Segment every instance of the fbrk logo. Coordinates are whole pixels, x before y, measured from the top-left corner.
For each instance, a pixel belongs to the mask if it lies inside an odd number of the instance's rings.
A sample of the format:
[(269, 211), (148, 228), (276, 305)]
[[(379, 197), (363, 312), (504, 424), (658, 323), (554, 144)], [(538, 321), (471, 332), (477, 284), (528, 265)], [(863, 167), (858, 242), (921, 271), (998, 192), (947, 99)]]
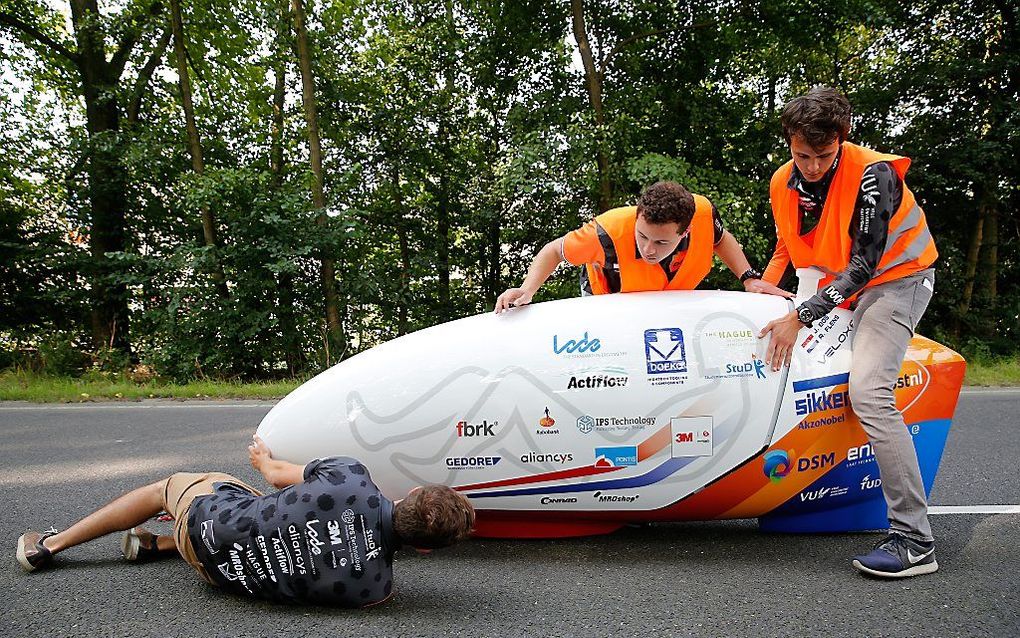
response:
[(647, 370), (647, 374), (674, 374), (687, 372), (687, 364), (682, 330), (678, 328), (665, 328), (663, 329), (649, 329), (644, 331), (644, 338)]

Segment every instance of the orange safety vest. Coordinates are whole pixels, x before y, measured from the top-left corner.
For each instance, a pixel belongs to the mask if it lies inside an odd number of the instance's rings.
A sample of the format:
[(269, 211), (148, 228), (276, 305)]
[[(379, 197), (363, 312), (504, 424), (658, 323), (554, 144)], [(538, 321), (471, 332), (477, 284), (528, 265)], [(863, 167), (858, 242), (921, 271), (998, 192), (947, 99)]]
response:
[(797, 191), (787, 186), (793, 169), (793, 160), (788, 162), (774, 173), (770, 187), (770, 198), (778, 234), (785, 244), (794, 267), (815, 267), (828, 274), (819, 284), (819, 289), (827, 285), (848, 266), (852, 241), (849, 231), (864, 172), (868, 166), (881, 162), (889, 162), (903, 181), (902, 202), (890, 221), (885, 250), (873, 276), (865, 288), (900, 278), (927, 268), (936, 260), (938, 254), (923, 211), (905, 182), (905, 176), (910, 163), (910, 158), (878, 152), (844, 141), (839, 165), (832, 180), (820, 219), (814, 230), (803, 237), (800, 233), (799, 197)]
[(660, 264), (652, 264), (641, 259), (636, 250), (635, 228), (638, 209), (634, 206), (612, 209), (596, 217), (595, 221), (611, 240), (615, 251), (616, 261), (606, 249), (606, 264), (586, 264), (592, 294), (608, 294), (616, 291), (607, 278), (619, 279), (619, 292), (628, 292), (694, 289), (711, 270), (714, 247), (714, 228), (711, 202), (703, 196), (694, 195), (695, 211), (690, 227), (688, 247), (678, 271), (669, 279)]

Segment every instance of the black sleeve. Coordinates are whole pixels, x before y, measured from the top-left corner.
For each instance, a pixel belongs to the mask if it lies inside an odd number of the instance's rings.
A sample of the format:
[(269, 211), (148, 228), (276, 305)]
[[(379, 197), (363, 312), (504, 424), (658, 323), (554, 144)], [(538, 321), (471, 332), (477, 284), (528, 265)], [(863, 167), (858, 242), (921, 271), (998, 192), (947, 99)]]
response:
[(712, 210), (714, 233), (713, 245), (718, 245), (722, 239), (725, 231), (722, 221), (717, 208), (714, 203), (712, 205)]
[(339, 456), (315, 459), (309, 462), (304, 468), (303, 477), (306, 482), (314, 477), (333, 475), (347, 471), (355, 467), (360, 468), (361, 471), (355, 471), (356, 474), (367, 474), (367, 471), (361, 463), (354, 458)]
[(902, 181), (889, 163), (881, 162), (868, 167), (863, 175), (850, 227), (852, 242), (848, 266), (827, 286), (803, 303), (816, 318), (820, 318), (858, 292), (872, 279), (885, 250), (890, 220), (902, 201)]

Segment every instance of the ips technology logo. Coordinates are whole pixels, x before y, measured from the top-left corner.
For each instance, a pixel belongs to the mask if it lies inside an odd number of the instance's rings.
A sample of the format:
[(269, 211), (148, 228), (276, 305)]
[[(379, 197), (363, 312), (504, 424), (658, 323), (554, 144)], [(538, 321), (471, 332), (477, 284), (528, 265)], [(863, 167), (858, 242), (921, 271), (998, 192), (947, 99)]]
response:
[(648, 375), (657, 374), (678, 374), (687, 372), (687, 364), (682, 330), (678, 328), (665, 328), (661, 329), (649, 329), (644, 331), (644, 339), (647, 371)]
[(784, 450), (772, 450), (763, 455), (763, 472), (772, 482), (777, 483), (784, 477), (788, 475), (792, 469), (792, 465), (790, 461), (790, 456), (788, 452)]

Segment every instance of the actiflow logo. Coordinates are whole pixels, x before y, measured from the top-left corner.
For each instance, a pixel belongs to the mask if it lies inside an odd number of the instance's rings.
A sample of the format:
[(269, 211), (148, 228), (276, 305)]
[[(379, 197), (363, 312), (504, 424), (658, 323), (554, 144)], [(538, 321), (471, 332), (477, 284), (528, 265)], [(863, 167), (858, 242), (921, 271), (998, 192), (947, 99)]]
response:
[(664, 328), (662, 329), (649, 329), (644, 331), (644, 338), (647, 374), (675, 374), (687, 372), (687, 364), (682, 330), (678, 328)]
[(763, 455), (763, 472), (772, 482), (776, 483), (789, 474), (792, 469), (792, 465), (790, 461), (790, 456), (788, 452), (784, 450), (771, 450)]

